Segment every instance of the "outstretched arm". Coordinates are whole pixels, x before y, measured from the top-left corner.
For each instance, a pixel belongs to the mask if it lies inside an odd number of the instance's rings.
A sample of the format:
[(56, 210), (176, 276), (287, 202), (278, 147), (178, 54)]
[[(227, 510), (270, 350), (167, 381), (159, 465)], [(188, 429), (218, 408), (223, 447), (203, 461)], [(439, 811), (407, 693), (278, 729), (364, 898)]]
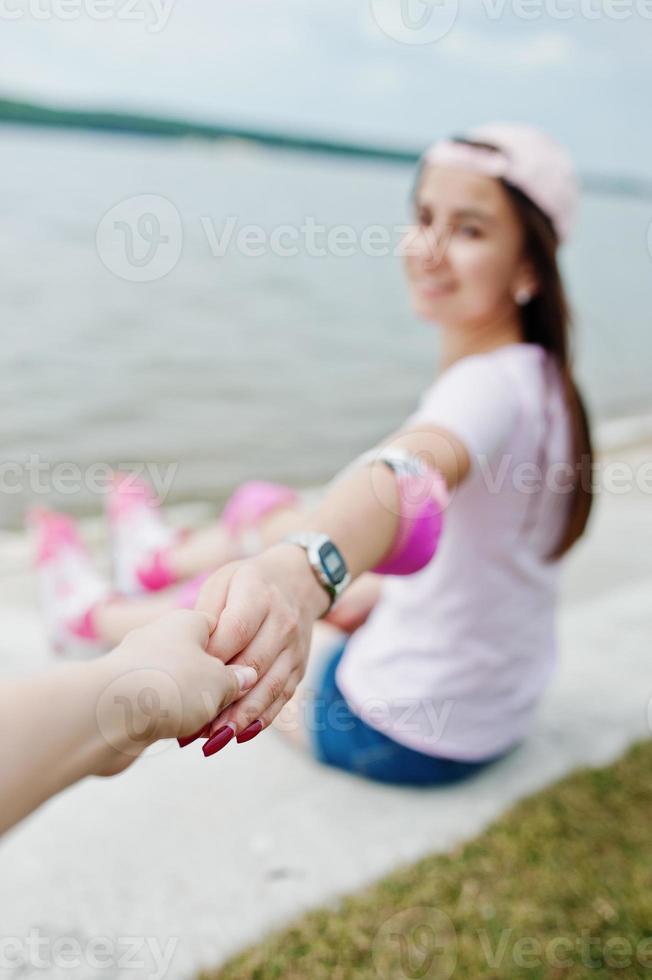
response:
[(203, 614), (180, 610), (132, 633), (110, 654), (95, 661), (66, 666), (35, 677), (1, 681), (0, 686), (0, 834), (57, 792), (87, 775), (112, 775), (126, 768), (156, 739), (188, 736), (196, 732), (256, 681), (256, 674), (228, 668), (205, 653), (212, 621)]
[[(209, 651), (226, 662), (254, 665), (261, 679), (255, 688), (214, 722), (213, 731), (230, 724), (239, 735), (254, 723), (266, 728), (289, 700), (304, 672), (313, 624), (328, 608), (328, 596), (317, 582), (303, 552), (294, 545), (280, 542), (252, 559), (227, 565), (210, 578), (201, 593), (197, 608), (218, 617), (218, 625), (210, 640)], [(399, 497), (396, 476), (381, 462), (354, 469), (333, 485), (304, 527), (324, 533), (333, 540), (344, 556), (353, 579), (365, 571), (375, 568), (392, 548), (399, 524)], [(418, 456), (443, 475), (449, 490), (463, 480), (470, 467), (469, 455), (463, 443), (447, 431), (431, 426), (417, 430), (401, 431), (383, 444)]]

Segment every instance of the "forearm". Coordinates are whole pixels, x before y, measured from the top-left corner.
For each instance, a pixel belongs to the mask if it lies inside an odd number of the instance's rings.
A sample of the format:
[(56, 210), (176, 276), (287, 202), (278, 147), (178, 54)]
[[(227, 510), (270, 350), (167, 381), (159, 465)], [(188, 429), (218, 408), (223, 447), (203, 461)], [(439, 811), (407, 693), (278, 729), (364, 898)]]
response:
[(332, 486), (318, 507), (307, 519), (305, 526), (327, 534), (335, 543), (343, 554), (353, 578), (375, 567), (392, 547), (399, 525), (399, 493), (395, 475), (383, 462), (356, 468), (349, 474), (344, 476)]
[[(372, 464), (354, 465), (330, 485), (320, 504), (311, 511), (284, 511), (265, 528), (264, 543), (269, 548), (291, 532), (301, 530), (321, 531), (331, 538), (343, 554), (353, 578), (368, 570), (372, 570), (383, 560), (394, 544), (401, 525), (401, 515), (405, 516), (405, 495), (401, 503), (397, 476), (384, 462), (377, 461)], [(436, 427), (425, 426), (418, 429), (399, 430), (384, 441), (383, 448), (391, 448), (415, 457), (431, 471), (437, 472), (449, 491), (465, 479), (470, 467), (468, 450), (454, 434)], [(408, 509), (413, 510), (435, 487), (413, 486), (408, 489)]]
[[(314, 622), (328, 612), (331, 604), (329, 592), (318, 579), (302, 547), (290, 542), (280, 542), (271, 546), (254, 558), (227, 565), (207, 581), (199, 598), (198, 609), (215, 616), (218, 623), (209, 643), (209, 652), (227, 663), (238, 657), (239, 663), (255, 667), (260, 680), (248, 696), (215, 719), (213, 729), (215, 739), (226, 725), (230, 725), (239, 737), (257, 722), (259, 731), (269, 726), (292, 695), (305, 670)], [(347, 472), (328, 490), (325, 497), (313, 513), (307, 515), (303, 528), (326, 534), (341, 549), (353, 578), (379, 563), (393, 546), (399, 523), (398, 505), (399, 495), (394, 474), (386, 465), (377, 463)], [(265, 631), (266, 643), (258, 641)]]
[[(321, 504), (308, 518), (303, 527), (327, 534), (343, 553), (353, 578), (382, 564), (384, 574), (411, 574), (432, 557), (441, 529), (441, 512), (447, 505), (449, 493), (466, 478), (470, 468), (470, 458), (465, 445), (452, 433), (437, 427), (425, 426), (418, 429), (405, 429), (392, 434), (377, 450), (387, 450), (390, 456), (398, 454), (415, 458), (419, 465), (416, 475), (398, 477), (395, 470), (379, 459), (353, 464), (329, 489)], [(393, 554), (390, 561), (393, 570), (388, 572), (386, 559), (400, 536), (401, 560), (397, 563), (397, 555)]]
[[(247, 697), (214, 720), (215, 738), (223, 726), (230, 725), (239, 737), (257, 722), (259, 731), (270, 725), (294, 691), (305, 670), (314, 620), (329, 613), (336, 582), (344, 582), (344, 571), (338, 561), (329, 584), (322, 573), (334, 553), (320, 550), (321, 569), (309, 542), (304, 538), (295, 541), (273, 543), (254, 558), (229, 563), (208, 579), (199, 597), (197, 608), (216, 617), (218, 623), (209, 642), (209, 652), (227, 664), (237, 657), (239, 663), (255, 667), (260, 680)], [(369, 569), (388, 575), (409, 575), (423, 568), (433, 556), (441, 533), (443, 508), (447, 505), (449, 489), (464, 472), (464, 449), (455, 437), (436, 429), (402, 431), (387, 441), (381, 455), (358, 460), (328, 488), (320, 504), (294, 529), (325, 534), (341, 552), (353, 580)], [(359, 625), (370, 606), (353, 623)], [(418, 465), (408, 458), (417, 455)], [(265, 643), (257, 638), (265, 633)]]
[(110, 731), (105, 730), (113, 724), (108, 718), (103, 726), (98, 722), (97, 707), (101, 694), (110, 682), (103, 660), (87, 664), (72, 665), (35, 677), (4, 682), (0, 687), (0, 834), (29, 813), (48, 798), (86, 775), (104, 772), (115, 766), (119, 736), (118, 726)]

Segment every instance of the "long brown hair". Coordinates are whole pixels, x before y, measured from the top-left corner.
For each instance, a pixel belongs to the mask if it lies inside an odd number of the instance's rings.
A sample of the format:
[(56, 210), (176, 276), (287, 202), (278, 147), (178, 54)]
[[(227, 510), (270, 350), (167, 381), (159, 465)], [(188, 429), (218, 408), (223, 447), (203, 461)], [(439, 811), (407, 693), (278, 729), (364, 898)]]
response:
[(571, 344), (572, 317), (557, 261), (558, 240), (551, 221), (530, 199), (517, 188), (502, 180), (521, 220), (525, 233), (525, 250), (534, 267), (538, 282), (538, 290), (535, 296), (520, 309), (523, 337), (526, 342), (538, 344), (552, 354), (559, 370), (569, 417), (571, 445), (571, 458), (573, 469), (567, 518), (560, 540), (548, 556), (549, 561), (563, 556), (581, 536), (586, 528), (593, 501), (592, 484), (593, 449), (588, 415), (582, 396), (574, 378)]
[[(538, 282), (538, 291), (529, 302), (520, 308), (523, 341), (539, 345), (551, 354), (559, 370), (569, 417), (572, 465), (573, 469), (566, 522), (559, 541), (547, 556), (549, 562), (561, 558), (583, 534), (587, 525), (593, 501), (592, 482), (593, 449), (588, 414), (582, 397), (574, 378), (571, 344), (572, 316), (557, 262), (558, 238), (551, 220), (532, 200), (516, 187), (501, 179), (501, 183), (510, 197), (524, 230), (526, 254), (533, 265)], [(499, 147), (466, 139), (462, 137), (454, 137), (455, 142), (497, 151)], [(414, 186), (416, 191), (422, 171), (421, 167)]]

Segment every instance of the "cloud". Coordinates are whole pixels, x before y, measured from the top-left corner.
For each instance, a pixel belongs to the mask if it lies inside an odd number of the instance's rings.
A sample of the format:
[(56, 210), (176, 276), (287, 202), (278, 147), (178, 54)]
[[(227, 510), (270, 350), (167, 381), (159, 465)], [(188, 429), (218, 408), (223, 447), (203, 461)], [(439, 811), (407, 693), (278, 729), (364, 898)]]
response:
[(389, 63), (385, 61), (376, 60), (362, 63), (357, 73), (356, 84), (358, 95), (369, 95), (375, 98), (390, 94), (394, 97), (397, 93), (406, 91), (408, 84), (408, 80), (399, 65)]
[[(163, 30), (152, 34), (150, 21), (38, 20), (0, 21), (0, 93), (74, 105), (90, 105), (329, 134), (340, 137), (419, 146), (436, 132), (458, 129), (494, 115), (535, 121), (559, 131), (559, 138), (580, 136), (595, 157), (611, 151), (603, 138), (605, 121), (611, 132), (620, 134), (620, 154), (627, 163), (632, 140), (650, 141), (636, 121), (647, 117), (651, 74), (647, 36), (639, 21), (589, 20), (579, 16), (563, 21), (545, 15), (533, 23), (515, 15), (516, 0), (460, 0), (456, 23), (436, 43), (420, 45), (401, 43), (383, 33), (373, 15), (371, 0), (175, 0)], [(564, 85), (541, 84), (546, 71), (563, 73)], [(608, 107), (609, 120), (595, 118), (598, 108)], [(144, 7), (168, 0), (137, 0)], [(9, 0), (26, 7), (36, 0)], [(56, 0), (38, 0), (41, 9)], [(126, 0), (112, 0), (115, 9)]]
[(541, 31), (528, 36), (518, 35), (497, 37), (459, 27), (439, 42), (438, 49), (450, 60), (470, 62), (475, 66), (486, 69), (507, 70), (515, 67), (534, 71), (554, 66), (571, 65), (577, 62), (579, 55), (576, 43), (569, 35), (560, 31)]

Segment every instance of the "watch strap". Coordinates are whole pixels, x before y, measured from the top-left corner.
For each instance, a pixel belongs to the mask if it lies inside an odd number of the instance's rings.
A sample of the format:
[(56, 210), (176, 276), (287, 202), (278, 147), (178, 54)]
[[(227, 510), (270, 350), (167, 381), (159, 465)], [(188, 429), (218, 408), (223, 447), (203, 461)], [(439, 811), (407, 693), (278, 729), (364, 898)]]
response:
[[(316, 579), (329, 596), (329, 605), (323, 616), (327, 615), (337, 599), (348, 585), (350, 581), (350, 576), (344, 560), (340, 552), (328, 536), (320, 532), (300, 531), (288, 535), (283, 538), (283, 542), (295, 544), (303, 548), (306, 552), (309, 563)], [(345, 573), (341, 580), (337, 583), (332, 580), (320, 557), (320, 550), (327, 544), (337, 552)]]

